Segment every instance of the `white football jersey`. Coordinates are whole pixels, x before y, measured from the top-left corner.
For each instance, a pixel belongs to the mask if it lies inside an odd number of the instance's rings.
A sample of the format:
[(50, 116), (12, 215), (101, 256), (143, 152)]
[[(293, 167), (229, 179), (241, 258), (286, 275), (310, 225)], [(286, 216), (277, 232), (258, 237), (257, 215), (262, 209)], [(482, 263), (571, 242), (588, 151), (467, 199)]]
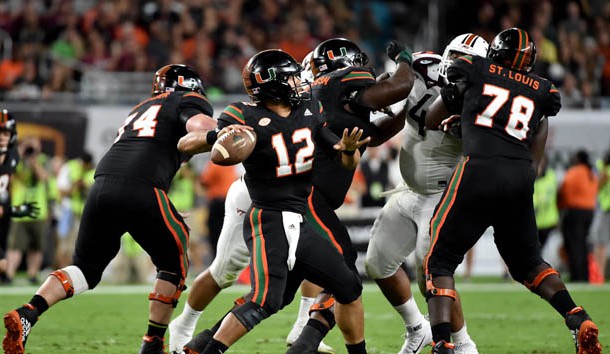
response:
[(439, 83), (443, 80), (438, 73), (441, 56), (428, 52), (418, 52), (413, 55), (413, 68), (416, 74), (414, 85), (406, 103), (407, 111), (406, 126), (403, 132), (402, 143), (399, 159), (400, 172), (405, 183), (414, 192), (424, 194), (436, 193), (443, 190), (449, 181), (452, 171), (461, 158), (462, 154), (461, 141), (440, 131), (425, 130), (425, 115), (430, 105), (440, 94), (441, 87)]

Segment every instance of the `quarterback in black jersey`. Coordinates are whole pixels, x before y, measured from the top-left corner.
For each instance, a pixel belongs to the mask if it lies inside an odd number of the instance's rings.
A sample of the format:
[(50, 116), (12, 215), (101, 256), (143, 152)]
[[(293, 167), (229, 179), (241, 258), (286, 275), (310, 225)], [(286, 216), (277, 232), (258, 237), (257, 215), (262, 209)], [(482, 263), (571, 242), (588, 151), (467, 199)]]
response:
[[(407, 98), (414, 84), (414, 75), (411, 68), (412, 54), (408, 48), (394, 41), (387, 46), (387, 56), (398, 64), (394, 74), (384, 80), (376, 81), (374, 71), (366, 66), (368, 59), (366, 54), (352, 41), (342, 38), (333, 38), (320, 43), (312, 53), (311, 66), (314, 77), (312, 85), (312, 97), (322, 103), (327, 113), (327, 127), (336, 134), (340, 134), (345, 129), (352, 129), (356, 126), (363, 128), (365, 137), (371, 137), (371, 146), (377, 146), (401, 130), (389, 129), (395, 119), (390, 117), (370, 122), (371, 111), (379, 110)], [(357, 253), (346, 228), (334, 211), (342, 205), (353, 179), (354, 170), (345, 170), (334, 160), (319, 150), (315, 157), (313, 171), (313, 188), (308, 200), (307, 218), (320, 234), (331, 242), (344, 257), (348, 265), (357, 274), (356, 263)], [(302, 335), (292, 346), (288, 353), (298, 353), (317, 348), (320, 341), (334, 324), (326, 318), (332, 318), (332, 296), (326, 291), (317, 297), (315, 310), (311, 312), (311, 318)], [(363, 154), (366, 147), (362, 146), (360, 150)], [(405, 119), (403, 114), (398, 119)]]
[[(189, 131), (203, 131), (214, 141), (216, 124), (212, 118), (213, 110), (205, 95), (202, 79), (194, 70), (184, 65), (173, 64), (160, 68), (154, 76), (152, 97), (135, 106), (119, 129), (116, 140), (99, 164), (95, 176), (95, 181), (87, 198), (76, 244), (72, 265), (53, 272), (28, 303), (4, 315), (4, 322), (7, 332), (2, 343), (5, 353), (22, 354), (31, 328), (42, 313), (59, 301), (93, 288), (99, 283), (103, 271), (119, 250), (121, 236), (128, 231), (150, 256), (157, 269), (157, 277), (153, 290), (148, 297), (151, 301), (148, 328), (139, 353), (163, 354), (163, 338), (173, 310), (183, 289), (188, 265), (186, 248), (188, 244), (188, 227), (167, 196), (168, 187), (183, 160), (193, 151), (180, 140)], [(212, 141), (205, 140), (202, 150), (208, 149)]]
[(19, 162), (19, 154), (16, 146), (17, 138), (16, 122), (12, 114), (5, 109), (0, 110), (0, 283), (10, 283), (11, 279), (8, 278), (6, 274), (7, 263), (5, 256), (9, 229), (12, 217), (22, 217), (27, 216), (36, 217), (38, 214), (38, 209), (35, 203), (27, 203), (17, 206), (11, 206), (10, 185), (11, 179)]
[(450, 307), (456, 296), (453, 275), (456, 268), (463, 260), (465, 254), (476, 242), (489, 226), (493, 226), (495, 243), (513, 278), (550, 303), (563, 317), (574, 338), (577, 353), (599, 354), (602, 350), (598, 340), (598, 329), (582, 307), (577, 307), (559, 276), (558, 272), (542, 259), (533, 206), (533, 188), (537, 167), (543, 153), (547, 135), (548, 117), (556, 115), (561, 107), (559, 93), (551, 82), (530, 72), (536, 58), (536, 47), (527, 31), (511, 28), (499, 33), (490, 45), (486, 58), (469, 56), (459, 57), (448, 69), (447, 76), (449, 84), (441, 90), (441, 95), (432, 105), (426, 117), (426, 124), (429, 129), (438, 129), (439, 125), (445, 126), (457, 117), (447, 118), (450, 114), (459, 115), (463, 145), (464, 159), (456, 167), (430, 222), (431, 249), (425, 260), (427, 297), (434, 343), (433, 353), (454, 353), (454, 346), (450, 342)]
[(342, 330), (349, 353), (365, 353), (362, 303), (360, 298), (362, 287), (358, 276), (349, 269), (343, 259), (330, 242), (320, 242), (320, 237), (303, 216), (307, 210), (307, 199), (311, 191), (314, 157), (320, 149), (346, 168), (355, 168), (360, 158), (359, 148), (371, 139), (360, 140), (363, 132), (357, 128), (343, 131), (341, 140), (325, 126), (323, 105), (314, 99), (309, 100), (301, 96), (299, 76), (303, 68), (288, 54), (280, 50), (265, 50), (253, 56), (246, 65), (243, 72), (244, 85), (253, 103), (233, 103), (226, 108), (217, 121), (220, 128), (236, 123), (252, 127), (258, 137), (253, 153), (243, 162), (246, 171), (245, 180), (252, 202), (244, 224), (244, 238), (252, 256), (250, 261), (252, 288), (245, 301), (227, 314), (212, 339), (204, 347), (200, 347), (196, 337), (184, 347), (185, 353), (221, 353), (259, 323), (291, 302), (302, 280), (306, 279), (336, 291), (337, 301), (345, 305), (339, 326)]

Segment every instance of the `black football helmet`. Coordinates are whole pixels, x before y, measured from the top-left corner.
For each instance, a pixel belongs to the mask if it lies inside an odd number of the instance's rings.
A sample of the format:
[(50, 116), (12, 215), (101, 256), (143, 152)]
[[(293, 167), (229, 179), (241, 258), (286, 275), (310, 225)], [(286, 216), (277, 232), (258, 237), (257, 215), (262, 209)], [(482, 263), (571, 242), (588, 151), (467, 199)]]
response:
[(313, 51), (311, 62), (311, 68), (315, 79), (320, 75), (346, 67), (353, 66), (365, 66), (368, 62), (368, 56), (361, 50), (357, 44), (345, 38), (333, 38), (320, 43)]
[(182, 64), (171, 64), (163, 67), (156, 71), (153, 83), (152, 96), (167, 92), (182, 91), (190, 91), (205, 95), (205, 90), (202, 79), (194, 69)]
[(499, 33), (493, 40), (487, 52), (487, 57), (500, 65), (519, 71), (530, 72), (535, 64), (537, 52), (535, 44), (527, 31), (517, 28), (510, 28)]
[(299, 76), (303, 69), (299, 63), (289, 54), (279, 49), (271, 49), (262, 51), (253, 56), (245, 66), (242, 73), (243, 83), (248, 94), (254, 102), (272, 101), (281, 102), (293, 105), (297, 104), (303, 99), (299, 94), (301, 85)]
[(0, 147), (0, 154), (5, 154), (11, 148), (15, 145), (17, 141), (17, 137), (16, 122), (12, 114), (5, 109), (1, 109), (0, 112), (0, 131), (7, 131), (11, 133), (11, 137), (10, 137), (8, 147)]

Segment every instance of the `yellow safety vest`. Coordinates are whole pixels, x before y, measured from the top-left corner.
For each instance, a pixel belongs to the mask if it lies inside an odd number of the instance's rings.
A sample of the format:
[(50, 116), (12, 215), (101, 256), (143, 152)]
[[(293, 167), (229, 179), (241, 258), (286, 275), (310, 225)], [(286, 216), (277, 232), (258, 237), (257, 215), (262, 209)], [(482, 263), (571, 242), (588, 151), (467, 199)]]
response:
[(558, 183), (556, 175), (554, 171), (549, 168), (544, 175), (537, 178), (534, 185), (534, 206), (536, 213), (536, 220), (538, 228), (541, 229), (549, 228), (557, 225), (559, 218), (559, 214), (557, 204), (557, 195)]

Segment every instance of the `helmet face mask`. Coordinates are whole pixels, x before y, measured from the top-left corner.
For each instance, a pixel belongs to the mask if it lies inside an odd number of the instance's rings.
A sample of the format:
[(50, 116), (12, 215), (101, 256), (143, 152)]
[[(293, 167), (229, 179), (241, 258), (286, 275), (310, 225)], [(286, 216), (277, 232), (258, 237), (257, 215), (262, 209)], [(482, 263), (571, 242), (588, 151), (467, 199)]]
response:
[(471, 33), (467, 33), (455, 37), (445, 48), (439, 68), (439, 75), (446, 79), (447, 75), (447, 70), (454, 60), (461, 56), (466, 55), (485, 57), (487, 55), (489, 44), (481, 37)]
[(303, 87), (310, 84), (306, 82), (302, 84), (300, 76), (303, 70), (302, 66), (289, 54), (278, 49), (273, 49), (260, 52), (252, 57), (245, 66), (242, 73), (244, 88), (254, 102), (264, 102), (269, 101), (295, 105), (308, 97), (301, 96), (301, 92), (306, 89)]
[(320, 43), (314, 50), (312, 54), (311, 67), (314, 77), (316, 78), (321, 75), (343, 68), (352, 66), (359, 67), (367, 65), (368, 61), (368, 56), (353, 42), (344, 38), (333, 38)]
[(531, 72), (536, 61), (537, 51), (535, 44), (528, 32), (518, 28), (511, 28), (501, 32), (495, 37), (490, 46), (487, 55), (488, 58), (505, 67), (524, 72)]
[(205, 89), (203, 83), (203, 81), (197, 72), (188, 66), (180, 64), (170, 64), (159, 69), (154, 76), (152, 94), (157, 95), (162, 93), (180, 91), (187, 91), (194, 92), (205, 95)]

